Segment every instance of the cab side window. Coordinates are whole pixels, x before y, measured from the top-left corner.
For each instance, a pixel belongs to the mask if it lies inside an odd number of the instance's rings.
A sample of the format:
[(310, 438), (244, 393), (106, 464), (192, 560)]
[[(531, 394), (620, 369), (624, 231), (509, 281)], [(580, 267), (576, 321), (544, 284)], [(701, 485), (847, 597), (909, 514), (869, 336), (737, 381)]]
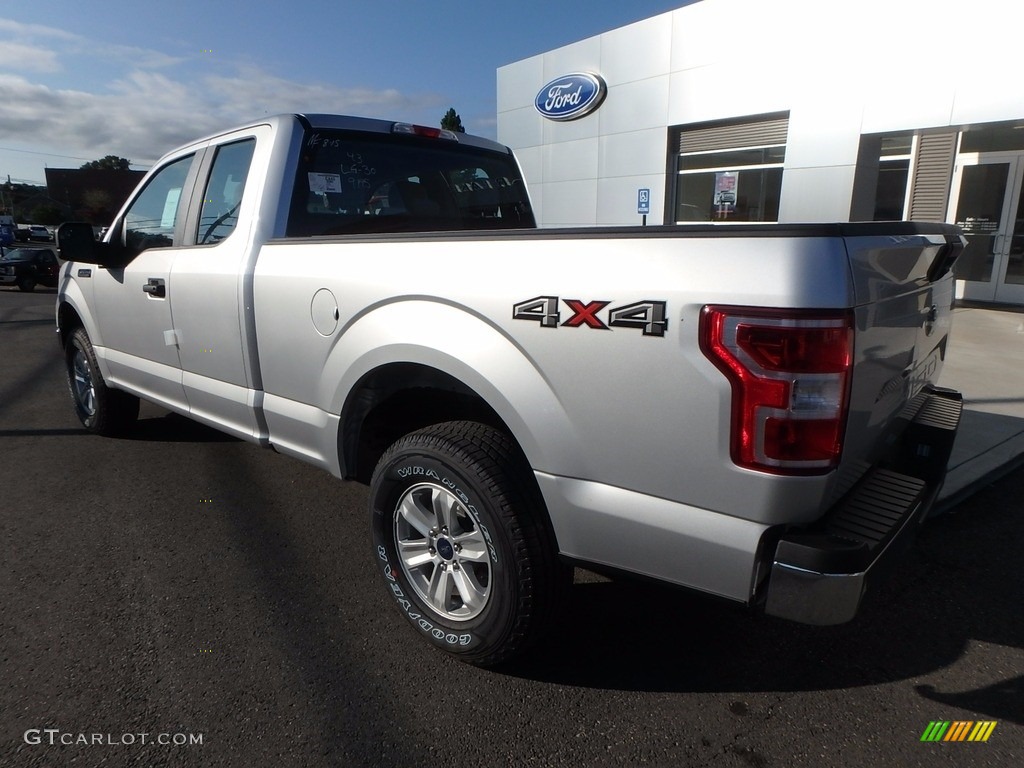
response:
[(218, 146), (203, 199), (196, 239), (196, 244), (209, 244), (218, 242), (231, 234), (238, 222), (238, 213), (255, 146), (255, 138)]
[(124, 221), (124, 242), (129, 251), (137, 253), (147, 249), (174, 245), (174, 230), (179, 213), (183, 214), (182, 191), (193, 159), (190, 155), (174, 161), (160, 170), (149, 182), (127, 211)]

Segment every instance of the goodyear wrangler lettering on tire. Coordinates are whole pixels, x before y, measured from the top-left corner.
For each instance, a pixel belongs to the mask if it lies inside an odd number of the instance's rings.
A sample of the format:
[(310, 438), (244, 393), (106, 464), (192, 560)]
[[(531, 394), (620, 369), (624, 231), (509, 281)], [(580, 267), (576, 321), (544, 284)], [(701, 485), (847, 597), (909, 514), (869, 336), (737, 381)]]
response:
[(401, 478), (417, 476), (427, 477), (438, 480), (448, 489), (465, 505), (465, 509), (478, 529), (486, 544), (492, 561), (496, 562), (498, 558), (497, 551), (493, 544), (490, 533), (480, 520), (475, 508), (470, 502), (469, 496), (459, 488), (457, 484), (446, 476), (441, 478), (433, 469), (429, 469), (419, 466), (407, 466), (397, 468), (396, 471)]
[[(450, 491), (435, 483), (417, 482), (408, 486), (397, 501), (392, 521), (393, 535), (400, 567), (413, 592), (441, 617), (454, 621), (463, 621), (474, 618), (485, 609), (490, 596), (492, 553), (475, 510), (471, 511), (468, 496), (457, 487)], [(422, 467), (416, 466), (405, 477), (422, 475)]]
[(430, 623), (423, 619), (421, 614), (414, 612), (412, 603), (406, 597), (400, 586), (395, 581), (395, 577), (385, 551), (383, 547), (378, 547), (378, 556), (384, 563), (384, 576), (391, 581), (390, 587), (393, 595), (400, 607), (413, 624), (425, 632), (429, 632), (435, 639), (442, 640), (449, 645), (456, 646), (469, 646), (473, 640), (472, 634), (468, 633), (459, 634), (440, 632)]
[(407, 477), (413, 475), (423, 475), (440, 481), (442, 479), (432, 470), (427, 470), (421, 467), (415, 466), (411, 467), (399, 468), (397, 471), (401, 477)]
[(376, 558), (390, 593), (403, 613), (427, 641), (463, 660), (482, 665), (496, 663), (528, 646), (538, 635), (571, 571), (560, 565), (540, 497), (528, 465), (509, 436), (488, 426), (471, 422), (449, 422), (402, 437), (383, 454), (372, 477), (370, 500)]

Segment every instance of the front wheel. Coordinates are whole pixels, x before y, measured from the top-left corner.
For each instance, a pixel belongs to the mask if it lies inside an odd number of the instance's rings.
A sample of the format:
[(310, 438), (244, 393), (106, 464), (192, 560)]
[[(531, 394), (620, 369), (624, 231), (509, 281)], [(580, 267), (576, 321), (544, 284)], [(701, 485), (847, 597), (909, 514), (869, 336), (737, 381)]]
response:
[(33, 292), (37, 282), (30, 276), (24, 276), (18, 282), (19, 291), (28, 292)]
[(103, 379), (90, 339), (84, 328), (79, 327), (71, 334), (65, 349), (65, 357), (69, 390), (76, 414), (82, 423), (88, 430), (98, 434), (109, 436), (123, 433), (138, 417), (140, 403), (138, 398), (125, 392), (108, 388)]
[(542, 500), (524, 458), (507, 434), (475, 422), (448, 422), (402, 437), (384, 453), (372, 477), (370, 497), (375, 554), (390, 592), (402, 612), (428, 642), (462, 660), (483, 666), (497, 664), (523, 651), (540, 636), (553, 619), (571, 581), (571, 570), (560, 563)]

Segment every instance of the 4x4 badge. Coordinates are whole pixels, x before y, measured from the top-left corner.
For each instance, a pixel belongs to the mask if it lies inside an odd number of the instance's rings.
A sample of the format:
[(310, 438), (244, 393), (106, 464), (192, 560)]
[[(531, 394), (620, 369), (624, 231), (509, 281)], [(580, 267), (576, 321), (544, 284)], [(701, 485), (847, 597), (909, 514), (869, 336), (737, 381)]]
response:
[(607, 320), (603, 320), (597, 315), (610, 305), (611, 301), (586, 301), (578, 299), (567, 299), (561, 300), (573, 314), (566, 320), (561, 322), (560, 299), (556, 296), (538, 296), (513, 305), (513, 319), (538, 322), (542, 328), (573, 327), (587, 327), (600, 330), (609, 330), (613, 328), (637, 328), (646, 336), (664, 337), (668, 328), (667, 301), (644, 300), (607, 309)]

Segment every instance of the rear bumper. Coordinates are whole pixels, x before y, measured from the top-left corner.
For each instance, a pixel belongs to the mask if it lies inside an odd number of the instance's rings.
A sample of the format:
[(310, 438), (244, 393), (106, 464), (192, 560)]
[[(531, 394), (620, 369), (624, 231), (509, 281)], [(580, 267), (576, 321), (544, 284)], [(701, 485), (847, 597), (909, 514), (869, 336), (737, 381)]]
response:
[(853, 618), (869, 585), (882, 579), (912, 540), (934, 503), (941, 488), (963, 406), (960, 393), (934, 387), (919, 395), (920, 405), (898, 443), (885, 461), (877, 465), (831, 510), (813, 527), (783, 535), (774, 550), (764, 606), (767, 614), (809, 624), (826, 625), (845, 623)]

